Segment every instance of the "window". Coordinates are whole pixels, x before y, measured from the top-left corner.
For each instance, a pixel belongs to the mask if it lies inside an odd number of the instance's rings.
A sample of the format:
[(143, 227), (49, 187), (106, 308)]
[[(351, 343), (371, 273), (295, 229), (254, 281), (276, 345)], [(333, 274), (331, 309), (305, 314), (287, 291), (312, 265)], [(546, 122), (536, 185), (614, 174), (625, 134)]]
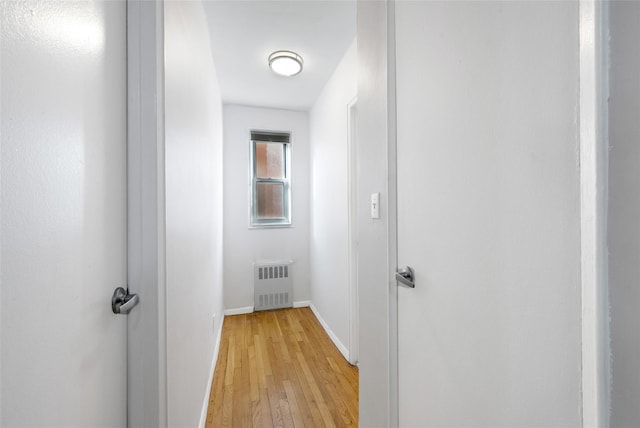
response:
[(291, 197), (290, 184), (290, 135), (286, 133), (276, 133), (251, 131), (251, 227), (287, 226), (291, 224), (291, 216), (290, 201)]

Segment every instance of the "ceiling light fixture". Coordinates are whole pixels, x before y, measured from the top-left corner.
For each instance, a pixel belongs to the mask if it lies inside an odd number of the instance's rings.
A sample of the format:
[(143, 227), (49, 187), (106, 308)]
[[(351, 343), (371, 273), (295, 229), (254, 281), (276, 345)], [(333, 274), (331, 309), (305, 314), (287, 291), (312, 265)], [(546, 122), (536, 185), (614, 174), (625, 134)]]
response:
[(302, 71), (303, 65), (303, 60), (301, 56), (293, 52), (283, 50), (274, 52), (269, 56), (268, 60), (270, 68), (277, 74), (288, 77), (296, 75)]

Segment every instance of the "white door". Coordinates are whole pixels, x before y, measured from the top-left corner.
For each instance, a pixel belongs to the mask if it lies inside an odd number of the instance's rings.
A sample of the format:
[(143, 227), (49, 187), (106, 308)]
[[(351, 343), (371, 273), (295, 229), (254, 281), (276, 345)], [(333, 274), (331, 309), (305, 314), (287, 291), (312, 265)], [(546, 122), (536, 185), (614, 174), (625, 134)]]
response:
[(2, 303), (2, 404), (1, 425), (9, 427), (126, 427), (126, 316), (112, 314), (111, 297), (116, 286), (126, 286), (126, 70), (125, 1), (58, 2), (12, 1), (1, 3), (2, 155)]
[(415, 270), (415, 289), (399, 286), (398, 304), (399, 378), (399, 419), (401, 427), (496, 426), (580, 426), (580, 231), (577, 109), (578, 95), (578, 9), (577, 2), (426, 2), (396, 2), (398, 182), (398, 264)]

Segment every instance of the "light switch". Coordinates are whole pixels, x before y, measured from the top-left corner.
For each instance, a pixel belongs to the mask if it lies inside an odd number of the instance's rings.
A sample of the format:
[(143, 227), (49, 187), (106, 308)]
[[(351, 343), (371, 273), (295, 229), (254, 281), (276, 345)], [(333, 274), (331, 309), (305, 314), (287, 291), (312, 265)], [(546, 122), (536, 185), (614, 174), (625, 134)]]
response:
[(380, 197), (380, 193), (376, 192), (371, 194), (371, 218), (374, 219), (379, 219), (380, 217), (379, 202)]

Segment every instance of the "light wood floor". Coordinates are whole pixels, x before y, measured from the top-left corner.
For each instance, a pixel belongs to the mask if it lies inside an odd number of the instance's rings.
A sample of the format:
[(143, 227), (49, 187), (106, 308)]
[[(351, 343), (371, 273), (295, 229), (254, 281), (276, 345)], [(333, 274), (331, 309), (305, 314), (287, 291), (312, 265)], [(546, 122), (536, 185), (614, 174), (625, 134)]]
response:
[(309, 308), (301, 308), (262, 312), (225, 317), (219, 355), (215, 371), (207, 417), (206, 427), (320, 427), (358, 426), (358, 369), (347, 362), (331, 341)]

